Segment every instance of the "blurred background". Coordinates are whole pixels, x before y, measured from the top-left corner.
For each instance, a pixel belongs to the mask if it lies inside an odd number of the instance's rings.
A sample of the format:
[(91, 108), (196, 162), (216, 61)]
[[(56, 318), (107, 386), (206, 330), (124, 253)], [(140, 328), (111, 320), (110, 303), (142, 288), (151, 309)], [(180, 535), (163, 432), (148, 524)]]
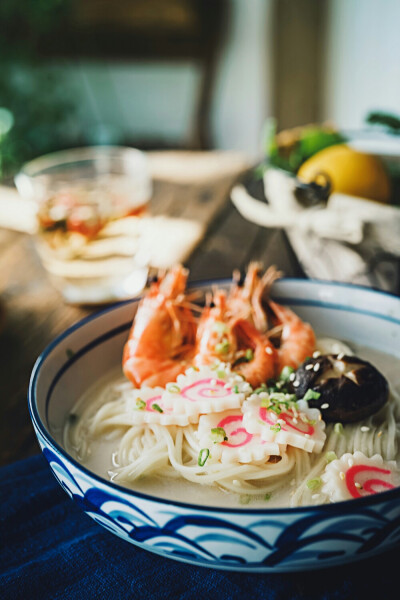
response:
[[(240, 151), (256, 162), (265, 154), (264, 129), (267, 118), (274, 117), (276, 131), (307, 124), (328, 122), (345, 135), (368, 136), (371, 131), (384, 135), (400, 132), (400, 38), (398, 34), (400, 7), (398, 0), (276, 0), (57, 0), (2, 0), (0, 4), (0, 162), (2, 179), (12, 176), (24, 162), (36, 156), (59, 149), (96, 144), (129, 145), (144, 149), (182, 148), (187, 149), (232, 149)], [(378, 113), (379, 126), (366, 122), (370, 113)]]

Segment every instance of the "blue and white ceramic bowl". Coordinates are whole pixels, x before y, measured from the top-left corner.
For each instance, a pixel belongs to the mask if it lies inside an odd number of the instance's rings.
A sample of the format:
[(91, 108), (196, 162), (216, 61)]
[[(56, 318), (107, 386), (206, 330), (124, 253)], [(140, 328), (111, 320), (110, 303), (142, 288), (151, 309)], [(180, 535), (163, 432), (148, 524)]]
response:
[[(82, 321), (57, 338), (40, 356), (33, 370), (29, 394), (29, 407), (32, 420), (42, 451), (59, 483), (87, 514), (114, 534), (142, 548), (164, 556), (202, 566), (251, 572), (282, 572), (320, 568), (369, 557), (394, 546), (400, 540), (400, 488), (364, 498), (329, 505), (295, 508), (252, 509), (247, 507), (228, 509), (172, 501), (132, 491), (103, 479), (89, 471), (70, 456), (57, 441), (70, 410), (80, 396), (106, 371), (120, 364), (122, 351), (136, 306), (134, 301), (116, 306)], [(400, 357), (400, 300), (387, 294), (347, 285), (290, 279), (276, 282), (273, 296), (280, 302), (293, 307), (300, 316), (312, 323), (318, 333), (359, 343)], [(198, 286), (203, 290), (210, 287), (209, 282)]]

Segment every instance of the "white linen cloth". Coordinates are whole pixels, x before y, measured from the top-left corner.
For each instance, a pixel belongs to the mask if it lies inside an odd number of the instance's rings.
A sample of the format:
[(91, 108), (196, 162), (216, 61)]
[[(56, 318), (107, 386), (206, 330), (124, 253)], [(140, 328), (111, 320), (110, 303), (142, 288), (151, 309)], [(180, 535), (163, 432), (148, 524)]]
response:
[(331, 194), (326, 207), (305, 208), (298, 202), (294, 193), (295, 179), (278, 169), (268, 169), (264, 176), (264, 189), (268, 204), (250, 196), (244, 185), (234, 186), (231, 195), (232, 201), (242, 215), (249, 220), (263, 226), (273, 228), (280, 227), (285, 229), (291, 244), (306, 274), (313, 278), (348, 282), (377, 287), (396, 293), (400, 293), (400, 208), (342, 194), (336, 193)]

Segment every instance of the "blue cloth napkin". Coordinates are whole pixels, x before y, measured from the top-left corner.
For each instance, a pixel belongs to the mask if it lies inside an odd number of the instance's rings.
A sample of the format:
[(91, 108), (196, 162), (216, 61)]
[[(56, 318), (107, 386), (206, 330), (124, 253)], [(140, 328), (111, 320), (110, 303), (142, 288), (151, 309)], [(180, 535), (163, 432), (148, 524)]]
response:
[(398, 549), (371, 559), (337, 568), (286, 574), (245, 574), (192, 566), (161, 557), (138, 548), (108, 532), (83, 513), (69, 498), (57, 483), (44, 459), (39, 455), (0, 469), (0, 596), (1, 600), (62, 599), (165, 599), (238, 599), (265, 600), (320, 599), (398, 598), (399, 575), (397, 571), (400, 555)]

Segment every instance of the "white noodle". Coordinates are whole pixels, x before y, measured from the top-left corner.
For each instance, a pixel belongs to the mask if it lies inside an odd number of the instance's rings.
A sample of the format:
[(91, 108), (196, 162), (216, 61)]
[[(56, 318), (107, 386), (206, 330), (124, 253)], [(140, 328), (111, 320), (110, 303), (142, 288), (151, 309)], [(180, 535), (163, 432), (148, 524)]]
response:
[(326, 497), (308, 488), (307, 481), (321, 476), (326, 466), (326, 452), (334, 452), (338, 458), (347, 452), (353, 453), (358, 450), (369, 456), (380, 454), (386, 460), (397, 459), (400, 431), (400, 389), (392, 389), (390, 400), (380, 412), (361, 422), (344, 425), (342, 434), (337, 433), (332, 423), (326, 427), (327, 437), (322, 454), (311, 454), (299, 449), (289, 447), (278, 462), (251, 463), (247, 464), (213, 462), (212, 457), (202, 466), (198, 466), (199, 444), (196, 434), (197, 424), (184, 427), (151, 424), (135, 425), (132, 420), (131, 397), (132, 386), (129, 382), (116, 381), (109, 384), (89, 402), (84, 398), (75, 406), (73, 418), (66, 424), (64, 446), (84, 463), (90, 455), (92, 442), (102, 440), (114, 440), (117, 449), (112, 453), (111, 467), (109, 474), (112, 481), (131, 485), (140, 478), (149, 475), (172, 479), (181, 478), (194, 483), (218, 487), (225, 491), (257, 498), (277, 490), (291, 489), (290, 506), (298, 506), (328, 502)]

